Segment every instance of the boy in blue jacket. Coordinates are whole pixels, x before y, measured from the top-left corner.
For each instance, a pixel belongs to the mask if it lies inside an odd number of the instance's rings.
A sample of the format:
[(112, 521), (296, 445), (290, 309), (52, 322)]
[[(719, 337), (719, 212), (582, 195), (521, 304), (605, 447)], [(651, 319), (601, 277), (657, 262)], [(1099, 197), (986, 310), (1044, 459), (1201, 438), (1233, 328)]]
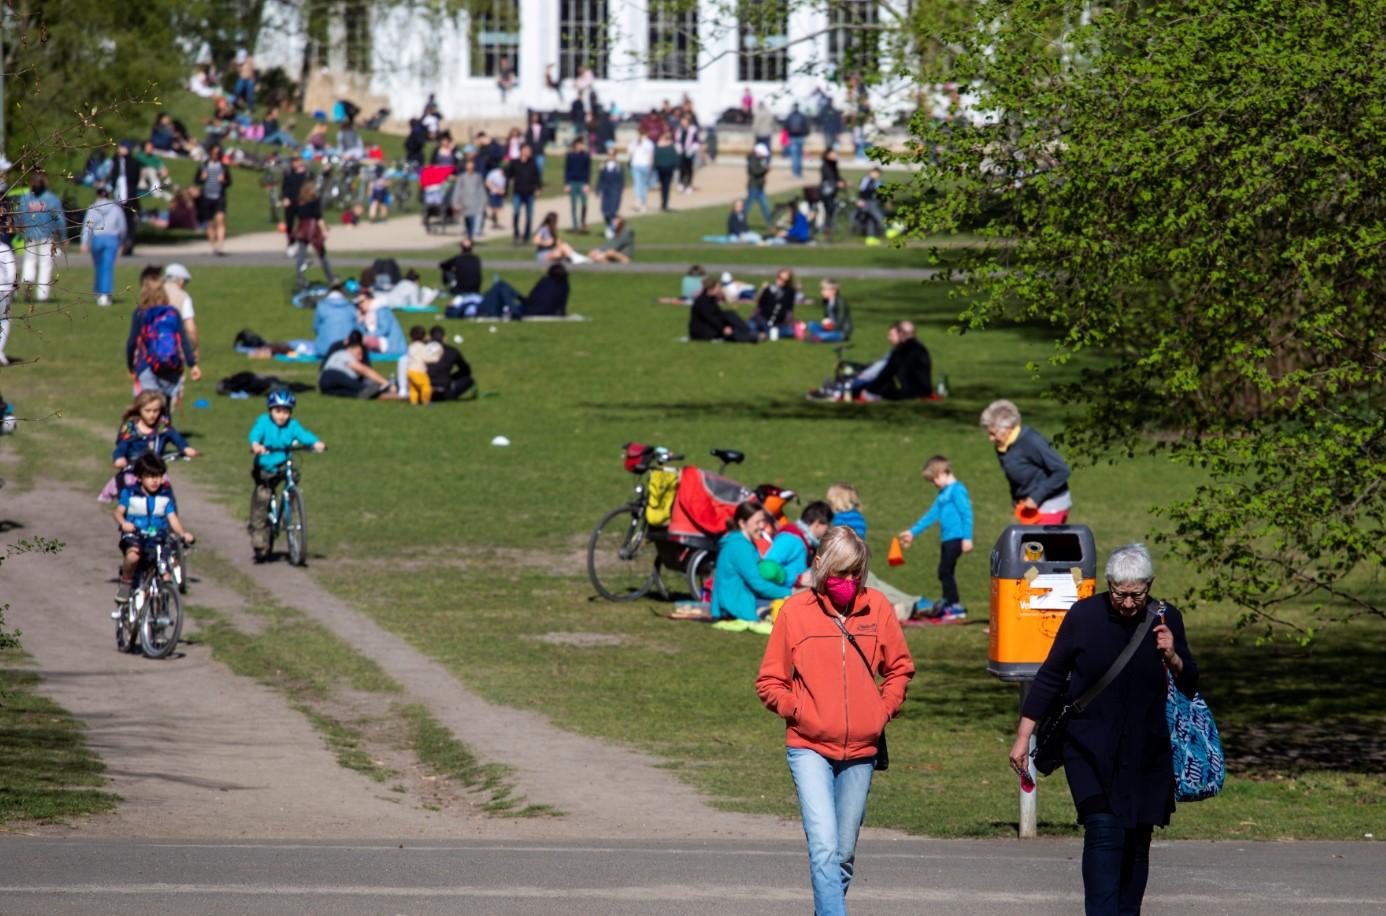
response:
[(287, 389), (275, 389), (267, 395), (268, 412), (258, 417), (248, 436), (251, 450), (255, 457), (252, 474), (255, 485), (252, 497), (249, 526), (255, 563), (265, 562), (269, 549), (269, 511), (289, 447), (295, 445), (309, 446), (316, 452), (324, 452), (326, 444), (291, 416), (296, 403), (295, 395)]
[(966, 612), (960, 600), (955, 575), (955, 567), (961, 555), (973, 549), (973, 514), (968, 491), (953, 473), (950, 462), (946, 457), (937, 455), (930, 458), (923, 467), (922, 475), (939, 489), (939, 493), (926, 513), (909, 529), (899, 534), (901, 545), (907, 549), (915, 538), (936, 522), (940, 525), (941, 542), (938, 574), (943, 597), (928, 610), (920, 609), (917, 616), (929, 622), (938, 624), (962, 622), (966, 619)]

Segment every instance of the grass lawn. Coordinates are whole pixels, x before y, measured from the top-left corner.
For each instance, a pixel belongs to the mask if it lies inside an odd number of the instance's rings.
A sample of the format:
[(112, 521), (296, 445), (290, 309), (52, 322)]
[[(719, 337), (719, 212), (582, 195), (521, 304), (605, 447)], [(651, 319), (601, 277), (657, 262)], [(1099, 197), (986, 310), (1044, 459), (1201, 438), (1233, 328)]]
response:
[[(1001, 395), (1016, 399), (1030, 424), (1051, 435), (1063, 427), (1064, 410), (1036, 398), (1024, 366), (1053, 352), (1045, 330), (1021, 326), (963, 335), (948, 333), (958, 306), (941, 286), (894, 280), (852, 282), (847, 289), (858, 325), (856, 355), (866, 360), (884, 351), (886, 326), (897, 318), (913, 318), (953, 393), (945, 402), (863, 406), (810, 404), (802, 395), (832, 369), (831, 349), (792, 342), (749, 347), (681, 344), (688, 312), (651, 302), (675, 286), (680, 267), (665, 275), (575, 275), (572, 309), (595, 319), (586, 323), (450, 324), (489, 398), (421, 409), (301, 396), (298, 417), (330, 443), (329, 453), (305, 461), (313, 576), (446, 665), (472, 688), (501, 703), (542, 710), (563, 727), (648, 748), (721, 805), (738, 810), (795, 813), (778, 721), (759, 707), (751, 687), (764, 639), (661, 619), (668, 607), (652, 600), (615, 605), (594, 598), (582, 568), (586, 536), (603, 511), (628, 499), (633, 481), (620, 467), (621, 443), (637, 440), (667, 445), (710, 467), (709, 447), (740, 448), (748, 458), (733, 474), (749, 485), (772, 480), (816, 499), (835, 480), (852, 480), (861, 491), (876, 556), (883, 556), (890, 535), (919, 517), (932, 495), (918, 468), (934, 452), (949, 455), (975, 500), (978, 548), (958, 569), (969, 625), (909, 632), (919, 671), (901, 718), (891, 726), (893, 769), (876, 783), (869, 823), (940, 836), (1005, 836), (1016, 818), (1015, 783), (1006, 764), (1018, 693), (986, 675), (987, 551), (1010, 517), (1004, 480), (975, 418), (986, 403)], [(1367, 624), (1331, 630), (1309, 649), (1238, 641), (1231, 608), (1204, 606), (1187, 615), (1208, 698), (1224, 732), (1233, 772), (1223, 798), (1181, 808), (1169, 836), (1229, 838), (1354, 838), (1386, 828), (1386, 758), (1379, 738), (1386, 701), (1386, 629)], [(8, 352), (28, 360), (0, 374), (4, 392), (27, 422), (9, 444), (29, 458), (12, 477), (75, 473), (99, 489), (110, 435), (129, 394), (122, 359), (129, 304), (103, 311), (84, 305), (16, 330)], [(288, 307), (289, 269), (217, 268), (197, 272), (198, 316), (207, 376), (188, 399), (207, 398), (209, 408), (187, 407), (178, 424), (208, 457), (174, 472), (211, 480), (237, 516), (244, 511), (248, 458), (243, 436), (263, 405), (216, 397), (210, 381), (245, 368), (311, 382), (315, 367), (245, 360), (229, 348), (241, 327), (271, 339), (308, 336), (312, 316)], [(1153, 458), (1075, 469), (1075, 519), (1091, 526), (1102, 550), (1143, 536), (1154, 524), (1147, 511), (1199, 482), (1192, 472)], [(932, 595), (938, 539), (925, 535), (889, 582)], [(1039, 817), (1047, 833), (1072, 833), (1072, 807), (1061, 779), (1042, 783)], [(617, 634), (621, 644), (585, 648), (535, 639), (552, 631)], [(1177, 595), (1200, 571), (1161, 562), (1160, 592)], [(90, 275), (78, 268), (63, 273), (65, 287), (84, 293)], [(499, 433), (514, 442), (508, 449), (488, 444)], [(133, 269), (122, 266), (118, 286), (134, 281)], [(507, 275), (523, 289), (534, 273)]]
[(16, 822), (50, 823), (85, 814), (110, 811), (120, 798), (102, 789), (106, 781), (100, 759), (84, 747), (82, 726), (60, 707), (38, 694), (39, 675), (16, 667), (26, 660), (22, 652), (0, 652), (0, 744), (5, 750), (0, 756), (0, 827)]

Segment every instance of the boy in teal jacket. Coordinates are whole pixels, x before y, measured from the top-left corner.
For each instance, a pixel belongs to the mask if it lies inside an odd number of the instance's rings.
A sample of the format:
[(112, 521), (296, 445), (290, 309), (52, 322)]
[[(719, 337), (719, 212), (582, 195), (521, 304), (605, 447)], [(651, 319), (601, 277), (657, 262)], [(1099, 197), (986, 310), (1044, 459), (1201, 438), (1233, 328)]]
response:
[(950, 462), (946, 457), (935, 455), (924, 464), (922, 476), (938, 487), (939, 493), (926, 513), (909, 529), (899, 534), (901, 545), (907, 549), (916, 537), (937, 521), (941, 540), (938, 574), (943, 596), (933, 607), (922, 612), (922, 618), (932, 623), (954, 623), (966, 620), (966, 612), (960, 600), (955, 575), (955, 567), (961, 555), (973, 549), (973, 514), (968, 491), (953, 473)]
[(260, 563), (267, 558), (270, 540), (269, 512), (279, 478), (288, 455), (287, 449), (293, 445), (309, 446), (316, 452), (325, 451), (326, 444), (291, 416), (296, 403), (295, 394), (285, 389), (276, 389), (267, 396), (268, 411), (257, 418), (248, 435), (251, 451), (256, 457), (251, 471), (254, 482), (249, 526), (255, 562)]

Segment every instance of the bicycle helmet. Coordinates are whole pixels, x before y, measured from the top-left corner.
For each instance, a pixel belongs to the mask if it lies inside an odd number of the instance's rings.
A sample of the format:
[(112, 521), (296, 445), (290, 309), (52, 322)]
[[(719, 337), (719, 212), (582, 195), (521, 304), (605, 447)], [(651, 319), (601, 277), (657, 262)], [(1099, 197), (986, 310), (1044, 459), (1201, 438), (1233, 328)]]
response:
[(292, 410), (296, 405), (296, 398), (292, 391), (285, 389), (277, 389), (270, 392), (267, 397), (267, 404), (268, 408), (284, 407)]

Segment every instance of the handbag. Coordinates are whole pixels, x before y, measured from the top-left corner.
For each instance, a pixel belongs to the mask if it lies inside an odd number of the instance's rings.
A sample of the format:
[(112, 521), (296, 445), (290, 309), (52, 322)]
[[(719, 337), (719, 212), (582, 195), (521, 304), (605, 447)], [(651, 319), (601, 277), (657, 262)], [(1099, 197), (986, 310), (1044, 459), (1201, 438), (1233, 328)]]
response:
[[(841, 616), (834, 614), (832, 618), (862, 660), (874, 682), (875, 672), (865, 654), (853, 635), (846, 628)], [(872, 769), (878, 771), (886, 771), (889, 767), (889, 753), (886, 735), (883, 726), (877, 745), (877, 752)], [(816, 595), (819, 605), (823, 607), (821, 596)]]
[(1137, 628), (1122, 651), (1101, 678), (1070, 704), (1062, 704), (1062, 697), (1057, 697), (1049, 710), (1038, 722), (1035, 729), (1035, 745), (1031, 755), (1036, 771), (1048, 776), (1063, 765), (1063, 747), (1065, 742), (1068, 722), (1074, 713), (1081, 713), (1121, 672), (1151, 629), (1155, 619), (1163, 613), (1164, 603), (1155, 613), (1147, 613), (1143, 622)]
[(1209, 707), (1197, 691), (1191, 699), (1176, 688), (1173, 676), (1167, 669), (1167, 721), (1169, 729), (1177, 802), (1200, 801), (1220, 794), (1225, 776), (1223, 753), (1218, 731)]

